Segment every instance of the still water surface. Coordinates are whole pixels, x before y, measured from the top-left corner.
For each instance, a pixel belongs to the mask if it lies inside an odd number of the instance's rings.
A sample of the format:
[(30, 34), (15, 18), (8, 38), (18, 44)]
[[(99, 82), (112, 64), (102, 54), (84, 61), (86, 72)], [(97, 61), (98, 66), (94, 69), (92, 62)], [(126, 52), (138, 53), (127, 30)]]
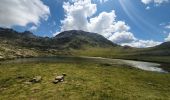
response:
[(151, 71), (165, 73), (169, 73), (161, 68), (159, 68), (161, 65), (157, 63), (146, 62), (140, 61), (129, 60), (117, 59), (113, 59), (98, 57), (80, 57), (64, 56), (56, 56), (58, 57), (54, 56), (56, 57), (44, 57), (28, 58), (23, 58), (12, 60), (1, 62), (2, 63), (20, 63), (37, 62), (69, 62), (67, 63), (71, 62), (75, 62), (80, 63), (78, 62), (91, 63), (106, 63), (115, 64), (126, 65), (137, 68), (142, 70)]

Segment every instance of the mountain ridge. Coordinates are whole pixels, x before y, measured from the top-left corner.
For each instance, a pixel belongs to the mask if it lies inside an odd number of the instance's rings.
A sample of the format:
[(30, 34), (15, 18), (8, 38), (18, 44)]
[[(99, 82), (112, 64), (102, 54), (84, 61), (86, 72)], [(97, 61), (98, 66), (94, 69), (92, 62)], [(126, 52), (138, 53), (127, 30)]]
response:
[[(158, 56), (169, 56), (170, 54), (170, 50), (169, 52), (170, 46), (170, 42), (166, 42), (154, 47), (139, 49), (141, 48), (135, 48), (127, 46), (120, 46), (112, 42), (101, 35), (100, 35), (96, 33), (87, 32), (79, 30), (73, 30), (65, 31), (60, 33), (54, 37), (42, 37), (34, 35), (33, 33), (28, 31), (22, 32), (18, 32), (12, 29), (0, 28), (0, 58), (10, 58), (35, 56), (52, 55), (50, 56), (57, 55), (76, 55), (81, 56), (81, 54), (88, 55), (83, 53), (84, 49), (85, 50), (89, 52), (85, 52), (88, 53), (90, 52), (88, 51), (97, 52), (91, 55), (92, 56), (100, 56), (102, 53), (104, 56), (116, 58), (113, 56), (116, 55), (119, 57), (126, 55), (126, 57), (129, 56)], [(75, 53), (77, 52), (82, 52), (80, 53)]]
[(13, 39), (13, 43), (14, 42), (18, 43), (18, 45), (27, 46), (39, 47), (40, 46), (45, 47), (49, 46), (49, 48), (53, 48), (57, 49), (62, 48), (62, 49), (69, 48), (78, 49), (82, 49), (80, 48), (84, 46), (82, 45), (86, 45), (90, 47), (102, 47), (117, 46), (117, 45), (108, 40), (102, 36), (96, 33), (92, 33), (78, 30), (74, 30), (66, 31), (62, 32), (54, 37), (51, 38), (47, 37), (41, 37), (37, 36), (32, 33), (28, 31), (22, 32), (20, 33), (11, 29), (2, 29), (1, 27), (0, 31), (0, 35), (1, 41), (3, 38), (8, 40), (9, 39)]
[(69, 31), (62, 32), (56, 36), (51, 38), (49, 37), (43, 37), (37, 36), (32, 33), (28, 31), (22, 32), (18, 32), (12, 29), (4, 28), (0, 28), (0, 58), (9, 58), (24, 57), (35, 56), (50, 55), (67, 54), (73, 49), (80, 50), (88, 48), (100, 48), (113, 47), (118, 46), (102, 36), (98, 34), (82, 31), (73, 30)]

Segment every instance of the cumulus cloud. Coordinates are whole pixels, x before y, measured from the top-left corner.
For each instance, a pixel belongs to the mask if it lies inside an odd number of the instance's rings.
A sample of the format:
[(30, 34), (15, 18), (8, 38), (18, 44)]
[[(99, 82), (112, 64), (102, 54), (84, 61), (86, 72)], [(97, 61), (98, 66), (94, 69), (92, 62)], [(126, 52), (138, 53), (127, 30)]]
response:
[[(113, 10), (109, 12), (102, 12), (97, 15), (96, 15), (97, 9), (97, 5), (92, 3), (91, 0), (73, 0), (75, 1), (71, 3), (69, 2), (64, 2), (63, 7), (65, 11), (65, 16), (64, 20), (61, 21), (61, 25), (62, 24), (60, 32), (63, 31), (72, 30), (82, 30), (97, 33), (104, 36), (105, 37), (115, 43), (122, 45), (128, 45), (138, 47), (147, 47), (154, 46), (158, 44), (158, 42), (153, 41), (149, 40), (151, 41), (138, 40), (130, 31), (130, 27), (123, 21), (117, 21), (115, 11)], [(54, 35), (58, 34), (59, 32), (56, 32)], [(134, 44), (136, 45), (131, 45)], [(95, 14), (96, 16), (94, 16)]]
[(102, 12), (97, 16), (93, 18), (91, 18), (88, 24), (88, 31), (89, 31), (93, 32), (98, 33), (106, 37), (110, 37), (108, 36), (111, 35), (112, 32), (116, 30), (114, 24), (115, 26), (115, 18), (116, 16), (114, 11), (112, 11), (108, 13), (106, 12)]
[(86, 0), (84, 1), (81, 0), (77, 1), (73, 4), (75, 5), (70, 4), (69, 2), (65, 3), (64, 3), (63, 7), (65, 11), (66, 15), (66, 17), (62, 22), (62, 26), (63, 24), (61, 31), (74, 29), (77, 30), (85, 30), (87, 31), (88, 22), (87, 18), (91, 17), (92, 15), (96, 13), (97, 9), (96, 4), (92, 4), (91, 1), (92, 0)]
[(130, 43), (136, 40), (136, 39), (132, 33), (130, 32), (122, 31), (124, 32), (118, 32), (114, 33), (110, 38), (109, 36), (109, 40), (114, 41), (114, 42), (119, 44)]
[(151, 40), (136, 40), (134, 41), (133, 41), (129, 43), (124, 43), (121, 45), (128, 45), (128, 46), (142, 48), (151, 47), (161, 44), (162, 42), (155, 41)]
[(118, 32), (114, 33), (111, 37), (107, 38), (115, 43), (119, 44), (123, 46), (127, 45), (133, 47), (142, 48), (151, 47), (161, 44), (162, 42), (155, 41), (151, 40), (144, 40), (138, 39), (132, 34), (134, 33), (124, 31), (122, 32)]
[(147, 4), (153, 3), (157, 5), (161, 5), (160, 4), (168, 2), (170, 0), (141, 0), (142, 3)]
[(61, 27), (61, 31), (72, 30), (81, 30), (98, 33), (106, 37), (107, 38), (111, 36), (114, 32), (118, 32), (127, 31), (131, 28), (129, 26), (124, 23), (126, 22), (120, 21), (115, 21), (116, 15), (115, 16), (115, 11), (113, 10), (109, 12), (102, 12), (97, 16), (92, 17), (97, 11), (97, 6), (96, 4), (92, 4), (91, 0), (79, 0), (75, 2), (73, 3), (75, 4), (71, 4), (68, 2), (64, 3), (63, 7), (65, 11), (66, 15), (65, 19), (61, 21), (62, 25)]
[(165, 41), (170, 41), (170, 32), (167, 38), (165, 38)]
[(47, 20), (48, 17), (50, 13), (49, 9), (46, 5), (45, 6), (41, 0), (1, 0), (0, 3), (0, 26), (3, 27), (11, 27), (15, 25), (24, 26), (25, 26), (30, 23), (32, 23), (36, 25), (38, 25), (39, 24), (41, 19), (46, 20)]

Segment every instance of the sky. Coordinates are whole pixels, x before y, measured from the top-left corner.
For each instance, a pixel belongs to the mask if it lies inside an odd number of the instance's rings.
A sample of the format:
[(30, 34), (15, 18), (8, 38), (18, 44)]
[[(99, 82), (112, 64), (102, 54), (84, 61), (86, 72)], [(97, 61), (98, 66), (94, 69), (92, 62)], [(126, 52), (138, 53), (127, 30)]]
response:
[(63, 31), (72, 30), (81, 30), (100, 34), (109, 40), (115, 43), (122, 45), (128, 45), (134, 47), (142, 48), (155, 46), (167, 41), (170, 41), (170, 0), (0, 0), (0, 27), (8, 28), (12, 28), (20, 32), (26, 31), (31, 31), (36, 35), (46, 37), (44, 36), (52, 37), (58, 34)]

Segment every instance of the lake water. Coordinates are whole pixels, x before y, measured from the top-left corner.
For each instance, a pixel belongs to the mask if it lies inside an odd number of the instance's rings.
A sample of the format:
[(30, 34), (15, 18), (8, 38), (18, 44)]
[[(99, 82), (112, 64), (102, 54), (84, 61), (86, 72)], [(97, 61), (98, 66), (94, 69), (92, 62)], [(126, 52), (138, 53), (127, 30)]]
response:
[(162, 65), (156, 63), (146, 62), (138, 61), (126, 60), (122, 60), (122, 61), (131, 66), (136, 68), (148, 71), (152, 71), (157, 72), (167, 73), (167, 71), (166, 71), (161, 68), (158, 68)]
[(106, 63), (115, 64), (126, 65), (137, 68), (143, 70), (156, 72), (165, 73), (169, 73), (161, 68), (159, 68), (161, 65), (157, 63), (146, 62), (140, 61), (127, 60), (119, 59), (113, 59), (98, 57), (80, 57), (64, 56), (59, 56), (57, 57), (45, 57), (29, 58), (19, 58), (21, 59), (10, 60), (2, 62), (0, 63), (18, 63), (39, 62), (69, 62), (67, 63), (72, 62), (78, 62), (76, 63), (82, 62), (86, 63), (86, 62), (90, 63), (88, 62), (95, 63)]

